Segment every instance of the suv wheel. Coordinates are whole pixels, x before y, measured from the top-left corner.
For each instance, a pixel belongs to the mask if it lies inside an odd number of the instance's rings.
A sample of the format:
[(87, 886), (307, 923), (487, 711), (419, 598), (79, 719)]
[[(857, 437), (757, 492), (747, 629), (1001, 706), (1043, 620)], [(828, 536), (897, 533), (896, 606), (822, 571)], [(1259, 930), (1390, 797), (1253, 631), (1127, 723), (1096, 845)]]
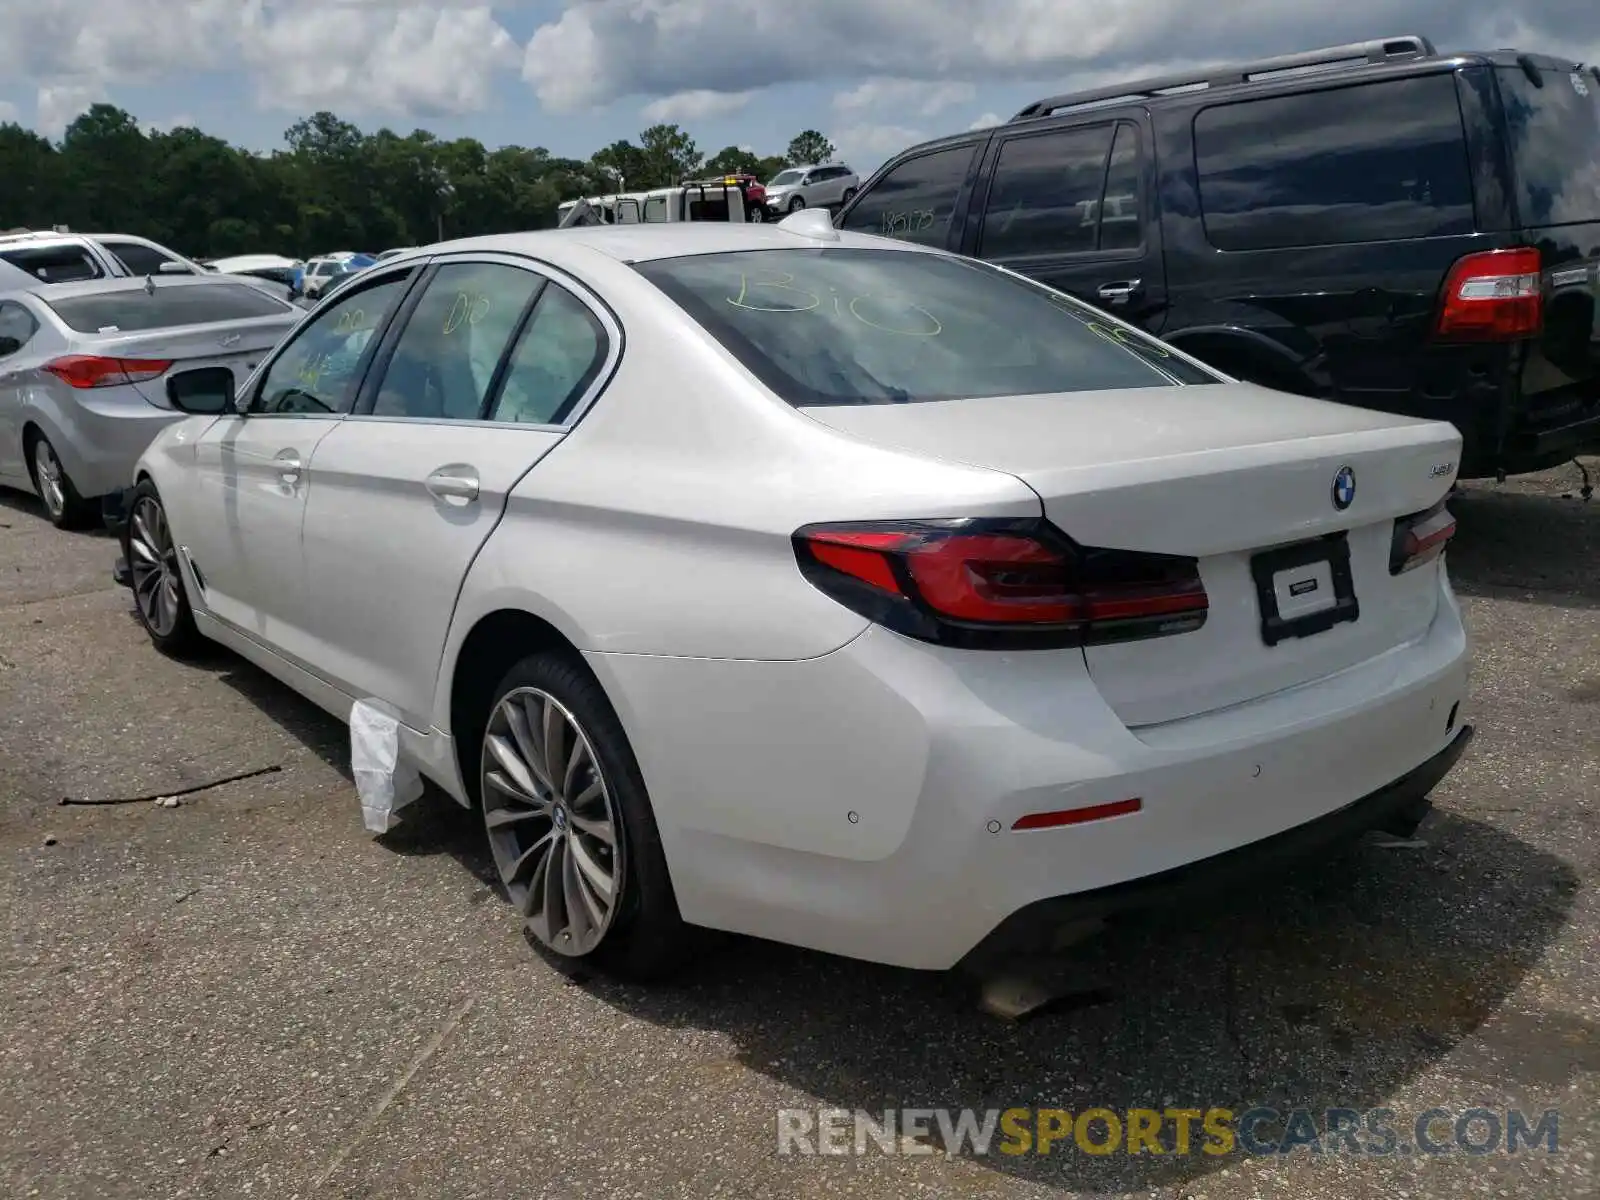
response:
[(841, 204), (846, 205), (854, 198), (857, 193), (857, 188), (852, 186), (845, 189), (843, 193)]
[(787, 210), (791, 213), (799, 211), (806, 207), (806, 201), (802, 196), (796, 195), (788, 203)]

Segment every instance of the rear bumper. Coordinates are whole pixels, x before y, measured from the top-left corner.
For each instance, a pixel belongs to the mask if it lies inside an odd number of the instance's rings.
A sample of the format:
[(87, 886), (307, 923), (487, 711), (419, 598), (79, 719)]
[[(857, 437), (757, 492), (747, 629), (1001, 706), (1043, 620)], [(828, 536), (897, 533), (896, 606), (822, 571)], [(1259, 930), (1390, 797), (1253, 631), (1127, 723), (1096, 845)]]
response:
[(1503, 458), (1508, 473), (1518, 474), (1545, 469), (1568, 461), (1579, 454), (1600, 452), (1600, 406), (1596, 406), (1587, 414), (1554, 426), (1534, 430), (1514, 431), (1507, 440)]
[[(1466, 637), (1453, 596), (1441, 577), (1437, 616), (1424, 637), (1334, 675), (1246, 703), (1158, 726), (1129, 729), (1107, 705), (1077, 650), (1009, 655), (928, 647), (877, 628), (821, 658), (781, 663), (591, 653), (586, 656), (621, 716), (649, 789), (680, 910), (688, 922), (903, 967), (951, 968), (995, 934), (1041, 924), (1039, 904), (1086, 896), (1092, 904), (1228, 854), (1241, 872), (1271, 866), (1299, 829), (1312, 847), (1350, 826), (1379, 827), (1411, 810), (1461, 752), (1458, 712), (1467, 687)], [(1025, 815), (1124, 803), (1137, 797), (1138, 811), (1059, 828), (1015, 829)]]
[(1338, 850), (1373, 830), (1408, 836), (1432, 808), (1428, 795), (1460, 760), (1476, 731), (1472, 725), (1459, 725), (1443, 750), (1402, 777), (1345, 807), (1290, 830), (1172, 870), (1088, 892), (1042, 900), (1016, 911), (991, 933), (975, 954), (1048, 946), (1056, 929), (1142, 912), (1180, 909)]
[(100, 499), (127, 486), (139, 457), (164, 427), (184, 418), (184, 413), (158, 409), (136, 394), (110, 400), (92, 396), (56, 414), (63, 426), (56, 449), (79, 495), (88, 500)]

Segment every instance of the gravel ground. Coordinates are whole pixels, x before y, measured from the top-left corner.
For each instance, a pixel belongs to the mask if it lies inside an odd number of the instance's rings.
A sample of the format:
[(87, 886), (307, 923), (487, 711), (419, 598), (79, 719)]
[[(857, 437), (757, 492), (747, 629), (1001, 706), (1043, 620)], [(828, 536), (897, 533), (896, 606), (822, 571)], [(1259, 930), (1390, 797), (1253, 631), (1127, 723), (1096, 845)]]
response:
[[(737, 939), (671, 987), (643, 990), (561, 974), (530, 950), (493, 883), (472, 816), (428, 798), (389, 836), (362, 830), (342, 726), (225, 653), (197, 667), (172, 663), (150, 649), (108, 576), (115, 549), (105, 537), (52, 531), (28, 499), (0, 492), (0, 1165), (0, 1197), (162, 1197), (836, 1197), (1152, 1195), (1176, 1199), (1596, 1196), (1600, 1132), (1600, 841), (1596, 837), (1600, 744), (1600, 506), (1576, 500), (1573, 468), (1467, 491), (1455, 506), (1463, 528), (1450, 560), (1475, 639), (1474, 749), (1440, 789), (1420, 847), (1363, 850), (1179, 920), (1143, 923), (1081, 948), (1071, 961), (1077, 1001), (1014, 1026), (979, 1013), (969, 980), (894, 971)], [(1393, 1108), (1401, 1128), (1426, 1108), (1561, 1110), (1560, 1152), (1445, 1156), (1084, 1155), (1067, 1144), (1049, 1155), (803, 1157), (777, 1154), (779, 1108), (1229, 1107)], [(181, 806), (60, 807), (60, 797), (104, 799), (159, 793), (268, 767), (276, 770), (187, 796)]]

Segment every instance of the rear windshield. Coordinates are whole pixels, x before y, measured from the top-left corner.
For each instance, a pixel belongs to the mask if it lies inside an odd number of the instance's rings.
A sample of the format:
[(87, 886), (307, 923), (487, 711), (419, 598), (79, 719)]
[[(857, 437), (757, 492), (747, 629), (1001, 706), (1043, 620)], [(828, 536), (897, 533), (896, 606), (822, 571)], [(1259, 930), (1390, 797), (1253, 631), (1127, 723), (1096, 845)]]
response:
[(1064, 296), (971, 260), (907, 251), (834, 248), (732, 252), (637, 263), (636, 268), (683, 308), (780, 397), (797, 406), (909, 402), (1217, 382), (1217, 377), (1184, 361), (1159, 343), (1127, 330)]
[(49, 305), (70, 328), (79, 332), (130, 332), (296, 314), (300, 312), (259, 288), (242, 282), (158, 287), (150, 294), (143, 287), (98, 294), (48, 300)]
[(1520, 68), (1506, 68), (1498, 71), (1517, 183), (1522, 225), (1541, 227), (1600, 220), (1600, 82), (1590, 71), (1540, 71), (1543, 87), (1536, 86)]
[(0, 251), (0, 259), (33, 275), (44, 282), (74, 282), (98, 278), (103, 275), (102, 270), (86, 250), (76, 246), (56, 246), (52, 247), (18, 247)]

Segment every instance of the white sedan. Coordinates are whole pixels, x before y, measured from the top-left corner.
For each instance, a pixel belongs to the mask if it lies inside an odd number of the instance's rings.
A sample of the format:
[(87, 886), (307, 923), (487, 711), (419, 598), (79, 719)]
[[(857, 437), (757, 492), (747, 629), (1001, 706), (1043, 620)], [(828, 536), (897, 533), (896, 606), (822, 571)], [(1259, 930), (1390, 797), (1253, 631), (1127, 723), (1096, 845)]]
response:
[(466, 240), (412, 251), (372, 268), (307, 317), (236, 393), (227, 371), (189, 371), (170, 380), (172, 402), (196, 415), (162, 431), (139, 464), (123, 541), (140, 617), (158, 648), (181, 653), (202, 636), (230, 647), (343, 719), (363, 700), (399, 718), (401, 757), (462, 804), (480, 806), (505, 889), (537, 938), (554, 951), (643, 976), (670, 965), (688, 925), (734, 931), (907, 967), (947, 969), (976, 948), (1047, 936), (1059, 922), (1172, 897), (1375, 828), (1406, 833), (1465, 746), (1466, 637), (1442, 558), (1460, 438), (1453, 427), (1281, 394), (1231, 380), (1113, 318), (999, 268), (915, 246), (834, 231), (821, 213), (778, 223), (594, 227)]

